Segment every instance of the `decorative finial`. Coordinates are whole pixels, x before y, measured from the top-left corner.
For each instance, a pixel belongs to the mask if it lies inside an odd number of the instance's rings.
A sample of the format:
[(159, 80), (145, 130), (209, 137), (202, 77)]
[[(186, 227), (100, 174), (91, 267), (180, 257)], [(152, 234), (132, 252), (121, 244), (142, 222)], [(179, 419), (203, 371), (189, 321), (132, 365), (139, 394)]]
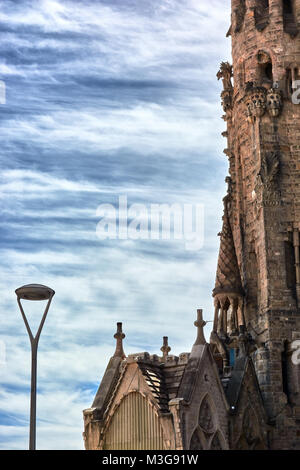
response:
[(163, 357), (165, 361), (171, 349), (168, 344), (168, 337), (164, 336), (163, 339), (163, 345), (160, 350), (163, 352)]
[(117, 324), (117, 331), (114, 336), (114, 337), (117, 341), (115, 353), (113, 357), (119, 357), (123, 359), (126, 357), (123, 348), (123, 339), (125, 338), (125, 334), (122, 331), (122, 324), (123, 323), (119, 322)]
[(194, 322), (194, 324), (197, 328), (197, 336), (194, 346), (207, 344), (204, 336), (203, 328), (206, 324), (206, 323), (203, 319), (202, 312), (203, 314), (203, 310), (201, 309), (197, 309), (197, 321)]

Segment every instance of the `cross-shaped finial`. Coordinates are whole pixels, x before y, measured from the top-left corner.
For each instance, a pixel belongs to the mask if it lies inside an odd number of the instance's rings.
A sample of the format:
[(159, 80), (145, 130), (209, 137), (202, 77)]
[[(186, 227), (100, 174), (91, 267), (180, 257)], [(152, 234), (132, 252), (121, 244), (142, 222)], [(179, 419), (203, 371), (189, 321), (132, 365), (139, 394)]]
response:
[(168, 337), (164, 336), (163, 339), (163, 345), (160, 350), (163, 352), (163, 357), (165, 361), (171, 349), (168, 344)]
[(197, 309), (197, 321), (194, 322), (194, 324), (197, 328), (197, 337), (195, 342), (194, 345), (202, 345), (206, 344), (206, 341), (204, 335), (203, 328), (206, 324), (206, 323), (203, 319), (203, 315), (202, 317), (203, 310), (201, 309)]
[(116, 349), (113, 357), (119, 357), (123, 359), (126, 357), (123, 348), (123, 339), (125, 338), (125, 334), (122, 331), (122, 324), (123, 323), (119, 322), (117, 324), (117, 331), (114, 336), (115, 339), (117, 340), (116, 345)]

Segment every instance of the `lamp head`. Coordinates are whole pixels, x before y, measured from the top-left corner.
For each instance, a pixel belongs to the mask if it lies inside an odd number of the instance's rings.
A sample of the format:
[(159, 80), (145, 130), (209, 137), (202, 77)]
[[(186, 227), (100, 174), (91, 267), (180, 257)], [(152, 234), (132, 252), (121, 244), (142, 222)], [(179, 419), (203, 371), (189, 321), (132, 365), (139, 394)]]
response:
[(32, 300), (34, 301), (47, 300), (55, 294), (54, 290), (46, 286), (38, 284), (29, 284), (16, 289), (15, 293), (19, 299)]

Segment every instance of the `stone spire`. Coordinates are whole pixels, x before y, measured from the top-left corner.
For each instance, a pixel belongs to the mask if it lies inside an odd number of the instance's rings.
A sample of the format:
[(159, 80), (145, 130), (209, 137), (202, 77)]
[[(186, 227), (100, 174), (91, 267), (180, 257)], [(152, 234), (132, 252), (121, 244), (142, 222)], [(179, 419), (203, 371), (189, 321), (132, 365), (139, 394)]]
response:
[[(220, 235), (220, 246), (215, 286), (213, 293), (215, 300), (215, 311), (213, 331), (218, 333), (221, 337), (227, 334), (229, 329), (231, 334), (236, 334), (240, 324), (244, 324), (242, 308), (242, 301), (244, 293), (242, 286), (240, 274), (231, 226), (229, 213), (232, 201), (232, 183), (231, 178), (226, 178), (228, 185), (228, 194), (223, 198), (224, 205), (223, 226)], [(229, 320), (227, 313), (230, 309), (231, 315)]]
[(122, 324), (123, 323), (119, 322), (117, 324), (117, 331), (114, 336), (114, 337), (117, 341), (116, 342), (116, 349), (113, 357), (119, 357), (123, 359), (126, 357), (123, 348), (123, 339), (125, 338), (125, 334), (122, 331)]
[(205, 341), (204, 333), (203, 329), (206, 324), (206, 323), (203, 319), (202, 312), (203, 314), (203, 310), (201, 309), (197, 309), (197, 319), (194, 323), (194, 324), (197, 328), (197, 336), (194, 346), (202, 345), (206, 344), (206, 339)]
[(213, 293), (214, 296), (221, 293), (235, 293), (242, 294), (243, 292), (241, 281), (240, 273), (237, 260), (233, 237), (229, 219), (228, 210), (229, 194), (224, 199), (224, 205), (223, 226), (220, 235), (220, 246), (216, 278), (215, 287)]
[(163, 360), (164, 358), (165, 362), (168, 355), (171, 350), (171, 349), (168, 344), (168, 338), (169, 337), (165, 336), (163, 338), (163, 346), (159, 349), (162, 351), (163, 355)]

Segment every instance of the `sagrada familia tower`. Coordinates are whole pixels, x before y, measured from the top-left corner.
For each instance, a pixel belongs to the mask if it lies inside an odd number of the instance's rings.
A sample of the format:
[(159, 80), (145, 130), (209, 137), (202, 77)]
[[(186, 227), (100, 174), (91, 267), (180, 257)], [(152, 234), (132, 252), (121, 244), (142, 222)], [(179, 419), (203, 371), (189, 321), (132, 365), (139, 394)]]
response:
[(228, 191), (224, 199), (224, 212), (216, 279), (213, 295), (215, 308), (213, 330), (208, 344), (203, 334), (202, 310), (198, 310), (196, 340), (190, 352), (172, 356), (165, 336), (161, 356), (144, 353), (125, 355), (122, 343), (124, 336), (120, 322), (115, 336), (117, 343), (116, 352), (110, 360), (91, 408), (84, 410), (84, 440), (86, 449), (138, 449), (215, 450), (300, 449), (300, 364), (293, 360), (294, 346), (300, 338), (300, 84), (300, 10), (300, 0), (232, 0), (232, 20), (228, 34), (232, 39), (232, 65), (227, 62), (221, 64), (217, 77), (223, 81), (222, 102), (226, 130), (223, 135), (227, 142), (224, 152), (229, 161)]

